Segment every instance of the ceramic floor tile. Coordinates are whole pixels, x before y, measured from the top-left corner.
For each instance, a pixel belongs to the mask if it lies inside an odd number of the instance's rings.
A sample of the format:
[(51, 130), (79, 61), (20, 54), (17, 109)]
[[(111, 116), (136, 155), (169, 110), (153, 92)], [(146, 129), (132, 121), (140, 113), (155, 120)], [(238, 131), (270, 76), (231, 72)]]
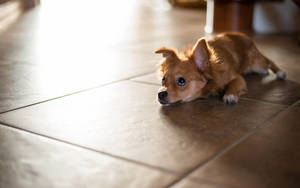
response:
[[(209, 158), (264, 122), (264, 121), (286, 107), (281, 105), (242, 100), (238, 105), (226, 105), (217, 100), (204, 100), (165, 108), (160, 106), (156, 100), (157, 86), (143, 84), (126, 81), (106, 86), (90, 91), (22, 109), (5, 113), (0, 115), (0, 121), (18, 127), (45, 135), (116, 155), (179, 173), (185, 173)], [(177, 161), (185, 161), (180, 163)]]
[(70, 61), (62, 62), (61, 60), (53, 61), (53, 63), (42, 65), (36, 65), (25, 62), (5, 61), (0, 59), (0, 112), (9, 110), (30, 104), (49, 99), (61, 96), (89, 88), (137, 75), (146, 73), (155, 69), (155, 60), (146, 55), (122, 53), (114, 54), (110, 51), (106, 53), (108, 57), (103, 57), (101, 61), (86, 61), (80, 62)]
[(136, 52), (143, 52), (151, 54), (156, 57), (161, 57), (161, 55), (157, 54), (154, 53), (155, 50), (163, 46), (173, 48), (179, 51), (187, 46), (188, 46), (195, 43), (198, 39), (206, 35), (201, 29), (202, 28), (198, 26), (188, 31), (184, 31), (183, 34), (179, 33), (174, 34), (160, 37), (160, 39), (148, 41), (141, 42), (141, 41), (137, 42), (133, 43), (135, 42), (130, 43), (130, 45), (119, 45), (118, 48), (121, 49), (125, 51)]
[(86, 150), (65, 144), (35, 135), (0, 125), (0, 187), (3, 188), (64, 188), (68, 187), (72, 188), (103, 187), (163, 187), (176, 178), (176, 176), (145, 167), (141, 166)]
[(290, 105), (299, 100), (300, 98), (300, 82), (296, 82), (289, 80), (281, 81), (283, 80), (277, 80), (275, 76), (276, 75), (270, 75), (266, 77), (262, 77), (258, 75), (247, 75), (246, 78), (248, 89), (248, 93), (242, 97), (249, 98), (259, 100), (267, 102)]
[(299, 119), (300, 109), (300, 101), (297, 104), (282, 113), (270, 122), (262, 129), (237, 146), (220, 157), (210, 162), (193, 173), (190, 177), (197, 178), (203, 180), (212, 181), (216, 183), (229, 185), (233, 187), (241, 187), (250, 188), (255, 187), (259, 188), (272, 187), (276, 188), (283, 187), (300, 187), (300, 164), (299, 160), (300, 156), (300, 149), (299, 145), (300, 137)]

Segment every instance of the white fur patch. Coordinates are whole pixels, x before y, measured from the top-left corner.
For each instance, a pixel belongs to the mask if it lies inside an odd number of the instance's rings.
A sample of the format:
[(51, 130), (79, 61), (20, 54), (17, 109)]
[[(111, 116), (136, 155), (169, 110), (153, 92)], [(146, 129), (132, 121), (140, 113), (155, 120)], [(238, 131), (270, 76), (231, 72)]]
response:
[(238, 102), (238, 97), (233, 95), (234, 94), (230, 94), (228, 95), (224, 95), (223, 98), (224, 103), (233, 104), (239, 103)]
[(286, 78), (286, 73), (281, 71), (278, 71), (276, 74), (277, 78), (283, 80), (287, 79)]

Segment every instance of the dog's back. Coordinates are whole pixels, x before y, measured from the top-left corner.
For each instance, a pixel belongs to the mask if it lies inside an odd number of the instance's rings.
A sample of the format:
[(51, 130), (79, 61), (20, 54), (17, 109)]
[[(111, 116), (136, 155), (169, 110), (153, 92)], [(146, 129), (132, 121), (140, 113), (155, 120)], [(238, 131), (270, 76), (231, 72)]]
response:
[[(260, 53), (252, 39), (246, 35), (242, 33), (236, 33), (230, 32), (232, 33), (223, 33), (217, 36), (212, 40), (207, 41), (209, 47), (212, 48), (218, 57), (219, 60), (226, 64), (225, 67), (230, 69), (234, 69), (235, 72), (239, 74), (245, 74), (253, 72), (261, 74), (268, 74), (267, 70), (270, 68), (280, 78), (281, 78), (277, 73), (281, 71), (273, 62)], [(284, 74), (282, 78), (283, 78), (286, 76)]]
[(234, 68), (235, 72), (239, 74), (244, 72), (245, 70), (253, 61), (251, 58), (251, 54), (249, 57), (249, 54), (255, 46), (251, 39), (247, 36), (245, 34), (239, 33), (223, 33), (217, 36), (212, 40), (207, 41), (209, 47), (213, 49), (217, 56), (219, 61), (226, 64), (225, 66), (229, 68), (229, 69)]

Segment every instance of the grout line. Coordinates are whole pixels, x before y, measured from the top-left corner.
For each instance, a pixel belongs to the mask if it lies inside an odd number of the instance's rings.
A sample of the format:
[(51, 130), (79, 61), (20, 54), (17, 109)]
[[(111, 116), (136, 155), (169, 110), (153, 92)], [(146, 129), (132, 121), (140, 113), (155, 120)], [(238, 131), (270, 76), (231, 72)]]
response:
[(279, 115), (288, 110), (297, 104), (300, 100), (298, 100), (291, 105), (279, 111), (271, 116), (259, 125), (257, 126), (246, 134), (241, 137), (233, 143), (218, 152), (214, 155), (198, 165), (189, 171), (183, 174), (181, 178), (178, 179), (166, 186), (166, 187), (170, 187), (173, 186), (192, 174), (194, 172), (202, 167), (206, 165), (210, 162), (222, 156), (227, 152), (244, 141), (252, 135), (256, 133), (261, 129), (267, 126), (269, 122)]
[(152, 73), (156, 70), (152, 70), (150, 71), (149, 71), (139, 74), (128, 77), (123, 79), (124, 80), (129, 80), (134, 78), (144, 76)]
[(151, 169), (156, 170), (178, 176), (179, 174), (174, 171), (161, 167), (145, 163), (141, 162), (135, 160), (120, 156), (112, 154), (102, 151), (86, 146), (85, 146), (67, 141), (57, 138), (43, 134), (37, 133), (23, 128), (17, 127), (13, 125), (8, 124), (4, 122), (0, 121), (0, 125), (13, 129), (16, 129), (20, 131), (25, 132), (28, 134), (32, 134), (36, 136), (43, 137), (41, 138), (49, 139), (53, 141), (57, 141), (57, 142), (66, 144), (70, 146), (71, 146), (92, 152), (110, 157), (123, 161), (124, 161), (135, 164), (141, 166), (146, 167)]
[(10, 58), (4, 57), (0, 57), (0, 61), (9, 62), (10, 63), (14, 63), (18, 64), (19, 63), (24, 64), (22, 63), (26, 64), (25, 63), (28, 65), (33, 66), (37, 66), (39, 65), (26, 60), (18, 60)]
[(208, 183), (214, 185), (219, 186), (217, 187), (228, 188), (237, 188), (234, 186), (222, 183), (215, 182), (210, 180), (199, 178), (197, 178), (197, 179), (192, 177), (188, 180), (194, 182), (198, 184)]
[(142, 76), (150, 75), (156, 73), (154, 72), (158, 72), (154, 70), (150, 72), (149, 70), (149, 72), (142, 75), (131, 76), (133, 77), (131, 78), (129, 79), (132, 79)]
[(54, 100), (69, 96), (76, 94), (83, 93), (81, 92), (89, 91), (95, 89), (99, 87), (101, 87), (112, 84), (122, 81), (124, 80), (117, 80), (115, 81), (110, 82), (103, 84), (99, 85), (94, 87), (88, 88), (81, 90), (71, 93), (67, 94), (52, 98), (44, 100), (38, 102), (23, 106), (11, 109), (6, 111), (0, 112), (0, 114), (8, 113), (9, 112), (14, 111), (25, 108), (36, 105), (43, 103), (44, 103)]
[(19, 107), (4, 111), (0, 112), (0, 114), (2, 114), (14, 111), (25, 108), (47, 102), (58, 99), (65, 97), (70, 96), (81, 93), (88, 91), (89, 91), (103, 87), (109, 85), (124, 81), (129, 81), (133, 78), (143, 76), (154, 72), (152, 70), (151, 72), (147, 72), (132, 76), (117, 80), (102, 84), (98, 85), (97, 85), (93, 87), (88, 88), (77, 91), (67, 94), (52, 98), (44, 100), (27, 105), (26, 105)]
[[(276, 105), (289, 106), (293, 104), (294, 103), (290, 104), (284, 104), (272, 102), (270, 102), (263, 100), (252, 98), (244, 97), (240, 97), (240, 99), (241, 99), (252, 102), (258, 102), (263, 103)], [(297, 102), (300, 98), (295, 101)]]
[(130, 81), (138, 83), (143, 84), (149, 85), (160, 86), (160, 84), (153, 83), (144, 81), (134, 80), (131, 79)]

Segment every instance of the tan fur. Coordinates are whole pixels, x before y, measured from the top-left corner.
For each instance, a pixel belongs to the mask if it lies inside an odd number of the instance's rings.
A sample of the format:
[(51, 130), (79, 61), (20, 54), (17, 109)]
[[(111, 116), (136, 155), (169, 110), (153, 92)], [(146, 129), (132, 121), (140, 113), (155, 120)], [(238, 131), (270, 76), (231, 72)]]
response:
[[(229, 103), (236, 103), (241, 95), (247, 93), (247, 86), (242, 74), (245, 74), (254, 72), (263, 74), (267, 74), (269, 69), (270, 69), (277, 74), (278, 78), (283, 79), (286, 77), (285, 73), (272, 62), (258, 51), (253, 41), (247, 36), (241, 33), (223, 33), (218, 35), (213, 39), (208, 41), (203, 38), (199, 39), (197, 43), (193, 46), (186, 48), (179, 53), (173, 49), (162, 47), (155, 51), (155, 53), (161, 53), (166, 59), (161, 65), (161, 75), (166, 78), (160, 91), (160, 92), (164, 91), (168, 93), (164, 98), (164, 103), (162, 103), (162, 99), (159, 99), (162, 104), (169, 104), (177, 102), (187, 102), (199, 98), (205, 98), (212, 94), (217, 94), (220, 92), (225, 91), (225, 95), (223, 97), (224, 102)], [(179, 86), (177, 82), (180, 77), (184, 78), (186, 82), (184, 86)]]

